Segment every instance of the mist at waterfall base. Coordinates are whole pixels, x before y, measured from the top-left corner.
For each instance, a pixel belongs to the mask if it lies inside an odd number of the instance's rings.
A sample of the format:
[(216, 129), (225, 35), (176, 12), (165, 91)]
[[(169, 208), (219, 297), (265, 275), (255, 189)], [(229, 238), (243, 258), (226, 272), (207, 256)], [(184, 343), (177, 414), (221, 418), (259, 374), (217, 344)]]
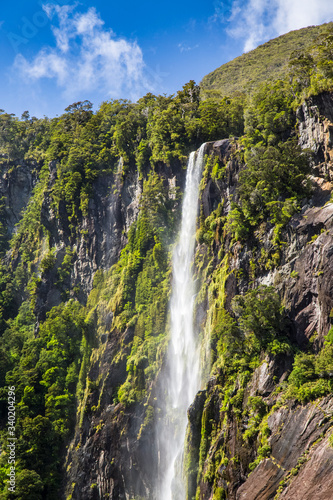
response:
[(198, 209), (199, 188), (204, 160), (205, 143), (197, 152), (192, 152), (189, 158), (187, 170), (182, 212), (181, 226), (178, 237), (178, 242), (175, 246), (173, 253), (172, 266), (172, 290), (170, 304), (170, 340), (165, 371), (161, 378), (162, 382), (160, 408), (161, 414), (157, 426), (157, 437), (159, 444), (159, 472), (157, 480), (157, 499), (162, 500), (185, 500), (186, 493), (183, 472), (183, 454), (187, 423), (187, 411), (200, 387), (200, 361), (198, 335), (193, 321), (194, 311), (195, 289), (192, 273), (192, 267), (194, 256), (196, 224)]

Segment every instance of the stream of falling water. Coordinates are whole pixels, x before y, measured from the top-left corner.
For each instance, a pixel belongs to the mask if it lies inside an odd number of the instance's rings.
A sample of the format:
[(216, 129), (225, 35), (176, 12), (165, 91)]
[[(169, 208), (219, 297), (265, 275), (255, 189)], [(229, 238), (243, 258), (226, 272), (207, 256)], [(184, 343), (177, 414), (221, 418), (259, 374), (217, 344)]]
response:
[(196, 223), (198, 208), (199, 187), (204, 160), (205, 143), (200, 148), (198, 153), (194, 152), (190, 155), (188, 163), (182, 213), (182, 217), (178, 243), (175, 247), (172, 260), (173, 270), (172, 292), (170, 304), (170, 322), (171, 336), (168, 354), (168, 373), (164, 381), (167, 395), (166, 411), (167, 415), (167, 424), (158, 430), (161, 436), (160, 456), (163, 469), (160, 474), (158, 500), (185, 500), (185, 488), (182, 473), (182, 461), (187, 423), (187, 409), (193, 401), (197, 392), (200, 388), (200, 361), (198, 341), (193, 320), (195, 291), (192, 273), (192, 265), (194, 256)]

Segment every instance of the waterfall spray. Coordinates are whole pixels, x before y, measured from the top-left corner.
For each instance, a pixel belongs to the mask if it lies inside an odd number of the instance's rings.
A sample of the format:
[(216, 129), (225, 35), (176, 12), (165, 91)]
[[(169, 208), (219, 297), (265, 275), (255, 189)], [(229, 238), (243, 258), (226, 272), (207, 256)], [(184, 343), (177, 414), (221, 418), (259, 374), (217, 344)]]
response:
[(187, 410), (200, 387), (200, 372), (199, 349), (197, 335), (193, 322), (195, 292), (192, 273), (192, 265), (194, 256), (196, 221), (198, 207), (199, 187), (204, 159), (205, 143), (200, 148), (198, 153), (191, 153), (188, 163), (179, 240), (173, 252), (173, 271), (172, 292), (170, 306), (170, 324), (171, 336), (168, 354), (168, 373), (164, 381), (167, 396), (166, 407), (166, 414), (163, 426), (159, 428), (160, 442), (160, 459), (162, 466), (159, 482), (158, 500), (185, 500), (185, 489), (182, 474), (182, 459), (187, 422)]

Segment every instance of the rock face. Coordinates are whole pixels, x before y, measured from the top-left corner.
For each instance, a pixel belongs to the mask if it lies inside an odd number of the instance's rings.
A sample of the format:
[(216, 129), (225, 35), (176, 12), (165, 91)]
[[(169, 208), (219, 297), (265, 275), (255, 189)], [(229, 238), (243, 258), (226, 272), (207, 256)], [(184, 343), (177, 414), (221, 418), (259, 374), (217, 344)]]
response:
[[(218, 369), (198, 394), (188, 411), (187, 464), (187, 500), (278, 500), (324, 500), (332, 498), (333, 480), (331, 472), (333, 449), (330, 442), (333, 414), (333, 398), (329, 396), (304, 405), (291, 401), (282, 406), (277, 389), (285, 384), (292, 369), (294, 353), (263, 356), (248, 377), (241, 402), (236, 399), (240, 385), (237, 379), (231, 392), (225, 396), (223, 378)], [(282, 232), (283, 243), (279, 261), (275, 266), (266, 267), (260, 263), (261, 250), (269, 251), (273, 229), (268, 223), (259, 236), (261, 246), (256, 253), (246, 244), (232, 243), (228, 234), (213, 239), (209, 252), (203, 242), (196, 249), (206, 269), (205, 282), (197, 304), (196, 318), (203, 332), (209, 322), (208, 309), (218, 289), (209, 295), (205, 286), (210, 283), (212, 271), (221, 263), (222, 247), (228, 248), (228, 268), (223, 282), (224, 306), (229, 311), (232, 298), (262, 284), (275, 286), (287, 308), (288, 322), (286, 329), (296, 348), (306, 350), (311, 344), (318, 353), (331, 326), (330, 314), (333, 308), (333, 204), (330, 200), (333, 178), (333, 94), (325, 93), (307, 100), (297, 112), (300, 134), (300, 145), (313, 151), (313, 197), (300, 213), (293, 216)], [(134, 334), (134, 326), (111, 329), (112, 314), (106, 312), (102, 319), (103, 333), (99, 333), (87, 372), (87, 387), (79, 405), (75, 431), (68, 446), (63, 487), (63, 498), (74, 500), (130, 499), (158, 500), (154, 493), (154, 481), (158, 474), (159, 451), (155, 437), (155, 401), (158, 379), (153, 383), (145, 403), (137, 403), (127, 408), (115, 400), (115, 395), (127, 376), (126, 365)], [(71, 271), (65, 284), (66, 288), (76, 289), (75, 296), (84, 304), (92, 288), (94, 275), (98, 269), (109, 269), (117, 260), (126, 243), (128, 230), (137, 217), (142, 189), (142, 180), (137, 173), (129, 172), (124, 178), (120, 171), (95, 182), (87, 213), (79, 220), (76, 239), (72, 235), (65, 206), (60, 205), (56, 214), (51, 197), (52, 186), (57, 174), (57, 163), (50, 163), (49, 182), (42, 204), (42, 222), (49, 234), (49, 245), (55, 249), (55, 268), (40, 274), (41, 279), (36, 294), (36, 309), (39, 320), (43, 320), (48, 310), (62, 301), (61, 290), (55, 284), (56, 271), (64, 261), (67, 246), (73, 248)], [(207, 144), (207, 153), (218, 159), (225, 174), (219, 178), (208, 176), (201, 190), (201, 216), (206, 219), (220, 207), (219, 217), (225, 220), (231, 208), (231, 202), (238, 199), (237, 186), (239, 173), (243, 167), (238, 140), (224, 139)], [(12, 233), (38, 179), (38, 169), (23, 165), (1, 173), (0, 180), (0, 195), (5, 197), (7, 228)], [(242, 437), (250, 427), (250, 418), (243, 409), (252, 398), (257, 398), (270, 411), (265, 430), (269, 451), (257, 464), (259, 445), (258, 432), (246, 440)], [(180, 162), (167, 167), (161, 163), (155, 167), (170, 198), (174, 196), (175, 188), (183, 189), (185, 174)], [(217, 234), (218, 224), (211, 229)]]
[[(328, 397), (316, 403), (303, 406), (291, 402), (271, 411), (267, 423), (269, 455), (249, 475), (249, 464), (256, 460), (259, 442), (244, 442), (242, 435), (249, 425), (248, 417), (242, 416), (243, 408), (226, 407), (223, 391), (223, 380), (218, 376), (210, 379), (204, 391), (200, 392), (188, 412), (189, 422), (187, 445), (187, 499), (213, 500), (223, 498), (230, 500), (329, 498), (332, 482), (329, 465), (333, 452), (328, 443), (331, 425), (333, 399)], [(120, 405), (112, 405), (112, 396), (126, 375), (126, 348), (122, 358), (114, 362), (119, 345), (126, 346), (134, 336), (131, 327), (124, 332), (112, 332), (103, 341), (97, 358), (90, 367), (89, 379), (98, 383), (98, 387), (87, 393), (84, 408), (98, 408), (85, 412), (69, 450), (66, 464), (68, 472), (66, 495), (73, 499), (128, 499), (141, 498), (154, 500), (154, 479), (158, 473), (158, 452), (154, 435), (154, 416), (147, 421), (147, 404), (154, 409), (154, 386), (145, 408), (139, 404), (127, 410)], [(330, 126), (333, 110), (332, 96), (328, 94), (317, 101), (305, 104), (298, 112), (301, 146), (314, 149), (313, 181), (315, 188), (312, 200), (300, 213), (293, 216), (281, 236), (285, 242), (278, 265), (269, 270), (260, 267), (254, 278), (255, 285), (275, 285), (288, 309), (290, 337), (303, 350), (311, 341), (319, 351), (330, 326), (330, 312), (333, 307), (333, 225), (333, 204), (329, 202), (331, 162)], [(120, 196), (109, 194), (98, 185), (89, 211), (94, 217), (83, 221), (83, 227), (88, 228), (90, 248), (84, 240), (78, 250), (77, 276), (81, 275), (88, 254), (86, 289), (91, 287), (90, 277), (98, 266), (108, 267), (119, 252), (122, 228), (128, 228), (136, 212), (140, 186), (134, 179), (119, 187)], [(237, 185), (239, 173), (243, 167), (238, 142), (227, 139), (207, 144), (207, 153), (217, 156), (226, 173), (221, 179), (208, 179), (201, 192), (202, 213), (206, 219), (223, 201), (220, 217), (226, 217), (230, 210), (232, 200), (237, 201)], [(274, 389), (286, 381), (292, 369), (293, 354), (283, 354), (264, 358), (251, 376), (243, 396), (244, 405), (250, 398), (260, 398), (270, 409), (279, 400)], [(230, 252), (228, 274), (225, 281), (226, 308), (230, 307), (231, 297), (248, 290), (251, 274), (251, 259), (256, 258), (247, 247), (235, 244)], [(197, 321), (205, 327), (209, 298), (204, 297), (197, 307)], [(210, 265), (219, 263), (219, 242), (214, 242)], [(262, 237), (262, 246), (270, 248), (269, 229)], [(174, 174), (168, 177), (166, 186), (174, 186)], [(215, 472), (212, 477), (212, 464), (219, 464)], [(202, 461), (203, 442), (207, 454)], [(202, 471), (201, 480), (197, 481), (199, 467)], [(178, 175), (176, 184), (181, 185), (182, 180)], [(230, 398), (238, 393), (236, 387)], [(243, 274), (236, 279), (239, 269)], [(221, 452), (226, 460), (221, 461)]]
[[(112, 317), (107, 316), (103, 319), (106, 333), (101, 336), (99, 346), (87, 376), (91, 384), (87, 389), (79, 411), (81, 421), (77, 423), (74, 438), (69, 447), (66, 462), (68, 473), (66, 478), (65, 495), (73, 500), (89, 499), (93, 500), (108, 498), (112, 500), (135, 498), (153, 499), (158, 466), (158, 451), (155, 437), (154, 416), (149, 413), (153, 408), (156, 387), (151, 387), (149, 400), (144, 404), (136, 404), (129, 409), (124, 408), (124, 404), (113, 404), (114, 397), (127, 376), (126, 366), (127, 358), (131, 351), (134, 330), (131, 326), (122, 331), (115, 329), (110, 331)], [(75, 268), (79, 279), (86, 259), (89, 270), (88, 277), (93, 276), (95, 270), (101, 267), (107, 269), (119, 258), (119, 254), (127, 241), (124, 235), (137, 217), (143, 182), (136, 177), (129, 177), (122, 183), (116, 184), (117, 192), (109, 193), (109, 187), (96, 185), (93, 199), (89, 208), (89, 217), (83, 221), (83, 227), (89, 227), (89, 237), (78, 248), (78, 259)], [(172, 198), (175, 186), (183, 188), (185, 173), (180, 164), (176, 163), (170, 167), (161, 164), (157, 168), (158, 175), (162, 178), (169, 197)], [(89, 291), (92, 283), (88, 278), (85, 290)], [(92, 246), (87, 248), (87, 242), (93, 242)]]
[(312, 452), (309, 457), (309, 463), (306, 463), (297, 477), (292, 480), (286, 490), (282, 492), (280, 498), (285, 500), (292, 498), (296, 500), (301, 499), (309, 500), (313, 498), (318, 498), (322, 500), (329, 500), (332, 495), (332, 481), (331, 466), (333, 455), (332, 449), (326, 437)]
[(239, 151), (239, 146), (235, 140), (224, 139), (216, 142), (207, 143), (207, 153), (219, 158), (220, 162), (225, 166), (226, 170), (225, 176), (222, 180), (213, 182), (210, 178), (205, 186), (201, 196), (201, 200), (204, 216), (208, 217), (212, 211), (216, 208), (222, 197), (225, 198), (224, 209), (224, 214), (228, 213), (230, 209), (230, 202), (232, 198), (236, 202), (238, 198), (237, 193), (238, 176), (242, 165), (237, 156), (236, 152)]
[(315, 172), (321, 171), (322, 175), (327, 177), (332, 180), (333, 141), (333, 108), (332, 93), (325, 92), (317, 96), (310, 97), (297, 111), (297, 117), (299, 121), (300, 143), (302, 147), (311, 149), (314, 153)]
[(112, 362), (116, 356), (121, 341), (130, 342), (131, 332), (126, 332), (124, 338), (118, 338), (114, 331), (104, 345), (105, 349), (99, 360), (93, 364), (89, 373), (89, 378), (93, 383), (102, 379), (102, 390), (95, 389), (85, 396), (82, 411), (85, 411), (81, 425), (77, 427), (75, 437), (69, 449), (66, 462), (68, 470), (68, 484), (66, 494), (73, 499), (125, 499), (140, 496), (144, 498), (151, 498), (154, 478), (157, 472), (156, 468), (157, 464), (153, 459), (157, 452), (154, 447), (154, 437), (152, 425), (143, 426), (145, 412), (141, 405), (137, 405), (129, 411), (125, 410), (122, 404), (115, 405), (111, 404), (115, 392), (126, 377), (126, 357), (116, 364)]
[(269, 440), (272, 450), (270, 458), (262, 461), (238, 490), (236, 496), (236, 500), (254, 500), (259, 498), (263, 500), (274, 498), (281, 480), (285, 480), (280, 492), (278, 498), (299, 500), (316, 498), (321, 499), (329, 499), (333, 485), (333, 480), (331, 472), (331, 461), (333, 457), (333, 449), (328, 444), (328, 438), (323, 437), (330, 428), (333, 414), (333, 397), (328, 397), (317, 404), (309, 404), (303, 407), (296, 406), (283, 407), (272, 414), (268, 419), (268, 424), (271, 434)]
[(4, 197), (6, 218), (6, 224), (9, 237), (13, 233), (15, 226), (19, 221), (22, 215), (23, 210), (25, 209), (30, 198), (33, 188), (38, 180), (39, 166), (37, 165), (26, 164), (18, 165), (14, 163), (1, 168), (0, 177), (0, 198)]
[[(131, 224), (135, 220), (137, 213), (142, 184), (137, 175), (129, 175), (123, 183), (121, 173), (114, 175), (104, 176), (102, 180), (98, 179), (93, 186), (93, 194), (89, 202), (88, 215), (82, 218), (78, 228), (81, 235), (75, 242), (76, 248), (72, 277), (72, 286), (81, 286), (81, 301), (91, 290), (93, 277), (97, 269), (108, 269), (117, 261), (120, 252), (126, 243), (125, 235)], [(43, 202), (42, 213), (42, 221), (45, 227), (50, 233), (50, 246), (55, 246), (61, 254), (62, 248), (73, 243), (66, 211), (64, 206), (59, 205), (59, 217), (54, 211), (50, 197), (46, 194)], [(52, 177), (56, 175), (56, 165), (50, 163), (50, 170), (51, 174), (48, 189), (52, 190)], [(45, 291), (41, 294), (43, 298), (47, 295)], [(39, 304), (39, 309), (42, 310), (42, 304)]]
[[(127, 236), (130, 226), (137, 218), (143, 182), (138, 173), (129, 172), (124, 179), (121, 171), (113, 175), (109, 175), (97, 180), (93, 186), (93, 193), (89, 202), (88, 215), (83, 217), (79, 222), (78, 229), (79, 237), (73, 240), (65, 207), (60, 203), (58, 216), (52, 207), (52, 201), (48, 193), (52, 188), (52, 184), (56, 174), (57, 165), (52, 161), (49, 166), (50, 172), (49, 185), (43, 202), (41, 218), (43, 225), (50, 233), (49, 245), (56, 248), (57, 268), (61, 265), (65, 255), (65, 246), (74, 246), (73, 267), (70, 278), (66, 284), (67, 288), (77, 288), (76, 296), (81, 302), (85, 303), (87, 297), (92, 288), (94, 275), (98, 269), (108, 269), (117, 262), (121, 251), (127, 243)], [(61, 297), (59, 290), (54, 288), (52, 275), (42, 276), (42, 281), (37, 294), (36, 312), (39, 320), (43, 320), (47, 311), (52, 307), (60, 303)], [(163, 179), (166, 189), (172, 193), (173, 185), (182, 186), (184, 182), (184, 172), (179, 162), (168, 168), (160, 167), (157, 171)]]
[(312, 207), (305, 211), (302, 217), (294, 217), (290, 225), (293, 231), (289, 238), (290, 246), (285, 259), (285, 263), (281, 270), (284, 275), (289, 271), (289, 277), (293, 271), (296, 277), (287, 279), (284, 283), (283, 288), (285, 301), (290, 305), (291, 316), (295, 329), (296, 340), (300, 347), (304, 347), (314, 333), (318, 333), (316, 343), (321, 346), (324, 338), (330, 327), (330, 312), (333, 306), (332, 294), (333, 290), (332, 273), (333, 263), (332, 259), (333, 251), (332, 241), (333, 231), (333, 204), (329, 203), (321, 207)]
[[(204, 463), (199, 461), (199, 445), (197, 449), (197, 462), (201, 478), (197, 484), (196, 495), (187, 497), (203, 500), (221, 498), (230, 500), (327, 499), (332, 496), (332, 478), (330, 473), (333, 450), (328, 440), (332, 430), (332, 408), (333, 400), (331, 396), (306, 405), (292, 403), (279, 407), (279, 398), (274, 389), (287, 380), (293, 366), (293, 354), (262, 358), (259, 368), (255, 369), (242, 397), (242, 406), (226, 406), (223, 394), (224, 379), (220, 374), (208, 384), (201, 425), (201, 433), (207, 433), (208, 446)], [(311, 345), (317, 353), (323, 346), (325, 337), (331, 327), (330, 313), (333, 307), (333, 205), (330, 200), (332, 172), (333, 94), (326, 93), (308, 100), (297, 112), (300, 132), (300, 145), (313, 151), (313, 195), (308, 205), (304, 205), (302, 211), (292, 217), (282, 235), (283, 247), (278, 264), (268, 270), (259, 267), (260, 253), (256, 255), (245, 245), (233, 245), (225, 285), (226, 307), (229, 308), (232, 297), (239, 293), (247, 292), (251, 278), (255, 285), (272, 285), (278, 290), (287, 308), (289, 320), (289, 336), (300, 349), (305, 350)], [(230, 209), (230, 196), (237, 202), (237, 182), (239, 172), (243, 167), (229, 141), (225, 140), (209, 144), (209, 149), (225, 162), (226, 172), (224, 179), (209, 180), (202, 193), (202, 209), (207, 218), (220, 202), (224, 201), (222, 215), (226, 216)], [(265, 445), (270, 451), (267, 458), (263, 458), (250, 474), (249, 465), (257, 458), (258, 439), (253, 441), (242, 438), (249, 425), (249, 418), (245, 416), (247, 401), (252, 397), (259, 397), (270, 409), (266, 432), (269, 436)], [(266, 232), (260, 235), (262, 248), (270, 249), (270, 228), (266, 226)], [(200, 431), (195, 426), (195, 416), (189, 413), (190, 425), (195, 436)], [(255, 277), (251, 269), (251, 261), (257, 263)], [(236, 385), (230, 399), (238, 393)], [(241, 269), (241, 278), (235, 278)], [(215, 250), (215, 257), (219, 249), (218, 244)]]

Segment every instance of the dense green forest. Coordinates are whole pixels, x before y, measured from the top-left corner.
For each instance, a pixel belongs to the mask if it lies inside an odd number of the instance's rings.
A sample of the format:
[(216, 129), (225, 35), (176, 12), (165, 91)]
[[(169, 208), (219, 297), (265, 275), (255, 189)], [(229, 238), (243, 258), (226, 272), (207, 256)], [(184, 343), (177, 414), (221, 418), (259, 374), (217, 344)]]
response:
[[(177, 185), (172, 194), (168, 193), (159, 170), (177, 168), (183, 180), (189, 153), (204, 143), (230, 137), (234, 148), (233, 154), (244, 167), (239, 173), (238, 186), (228, 212), (222, 198), (206, 215), (202, 204), (198, 222), (195, 270), (200, 289), (197, 301), (208, 296), (207, 319), (211, 360), (210, 374), (218, 378), (218, 390), (225, 412), (232, 409), (234, 416), (246, 414), (249, 424), (241, 439), (257, 450), (246, 472), (253, 470), (269, 453), (267, 417), (274, 410), (259, 396), (249, 398), (243, 407), (244, 390), (266, 354), (279, 359), (286, 355), (293, 358), (293, 367), (288, 379), (276, 389), (280, 405), (291, 399), (304, 403), (332, 393), (333, 329), (329, 330), (320, 349), (314, 338), (302, 349), (291, 335), (291, 323), (288, 307), (273, 286), (258, 285), (257, 276), (279, 267), (285, 246), (284, 231), (292, 216), (299, 212), (312, 195), (310, 178), (313, 153), (299, 147), (296, 110), (306, 98), (333, 90), (333, 33), (331, 24), (316, 30), (317, 39), (299, 41), (303, 48), (290, 54), (283, 73), (276, 80), (260, 82), (247, 92), (241, 82), (238, 89), (227, 94), (222, 89), (210, 93), (192, 80), (173, 96), (147, 94), (135, 103), (125, 100), (105, 101), (95, 113), (89, 101), (74, 103), (59, 117), (38, 119), (25, 112), (20, 119), (2, 110), (0, 116), (0, 173), (9, 177), (24, 164), (36, 180), (30, 200), (14, 229), (8, 223), (8, 201), (4, 195), (0, 205), (0, 364), (0, 413), (2, 450), (8, 449), (7, 408), (8, 387), (16, 387), (16, 492), (10, 492), (6, 486), (10, 468), (5, 451), (0, 456), (0, 499), (58, 500), (63, 484), (65, 455), (75, 429), (85, 417), (101, 412), (101, 402), (90, 397), (103, 382), (89, 379), (91, 362), (98, 359), (103, 335), (120, 339), (118, 351), (111, 364), (115, 368), (125, 365), (127, 370), (112, 393), (112, 402), (125, 410), (145, 404), (142, 432), (148, 428), (154, 413), (150, 395), (164, 358), (168, 337), (168, 306), (170, 295), (172, 246), (176, 238), (181, 204), (181, 191)], [(137, 217), (124, 237), (124, 244), (117, 261), (110, 269), (100, 269), (95, 272), (92, 291), (88, 295), (78, 281), (73, 279), (73, 267), (78, 258), (78, 241), (89, 241), (89, 232), (85, 223), (91, 214), (91, 201), (99, 180), (111, 177), (115, 196), (131, 174), (137, 176), (142, 186)], [(230, 458), (221, 451), (211, 456), (208, 470), (205, 464), (215, 431), (208, 405), (202, 416), (199, 454), (187, 444), (188, 498), (202, 499), (199, 484), (203, 479), (213, 484), (214, 500), (226, 499), (224, 489), (217, 482), (217, 468), (228, 465)], [(251, 255), (248, 286), (228, 301), (225, 290), (233, 249), (242, 245)], [(226, 183), (226, 164), (212, 154), (207, 156), (201, 184), (201, 194), (209, 182)], [(60, 253), (56, 233), (45, 221), (45, 205), (61, 221), (63, 246)], [(46, 285), (57, 291), (58, 303), (51, 308), (40, 307)], [(122, 332), (132, 332), (132, 337), (125, 342)], [(261, 244), (266, 234), (270, 245)]]

